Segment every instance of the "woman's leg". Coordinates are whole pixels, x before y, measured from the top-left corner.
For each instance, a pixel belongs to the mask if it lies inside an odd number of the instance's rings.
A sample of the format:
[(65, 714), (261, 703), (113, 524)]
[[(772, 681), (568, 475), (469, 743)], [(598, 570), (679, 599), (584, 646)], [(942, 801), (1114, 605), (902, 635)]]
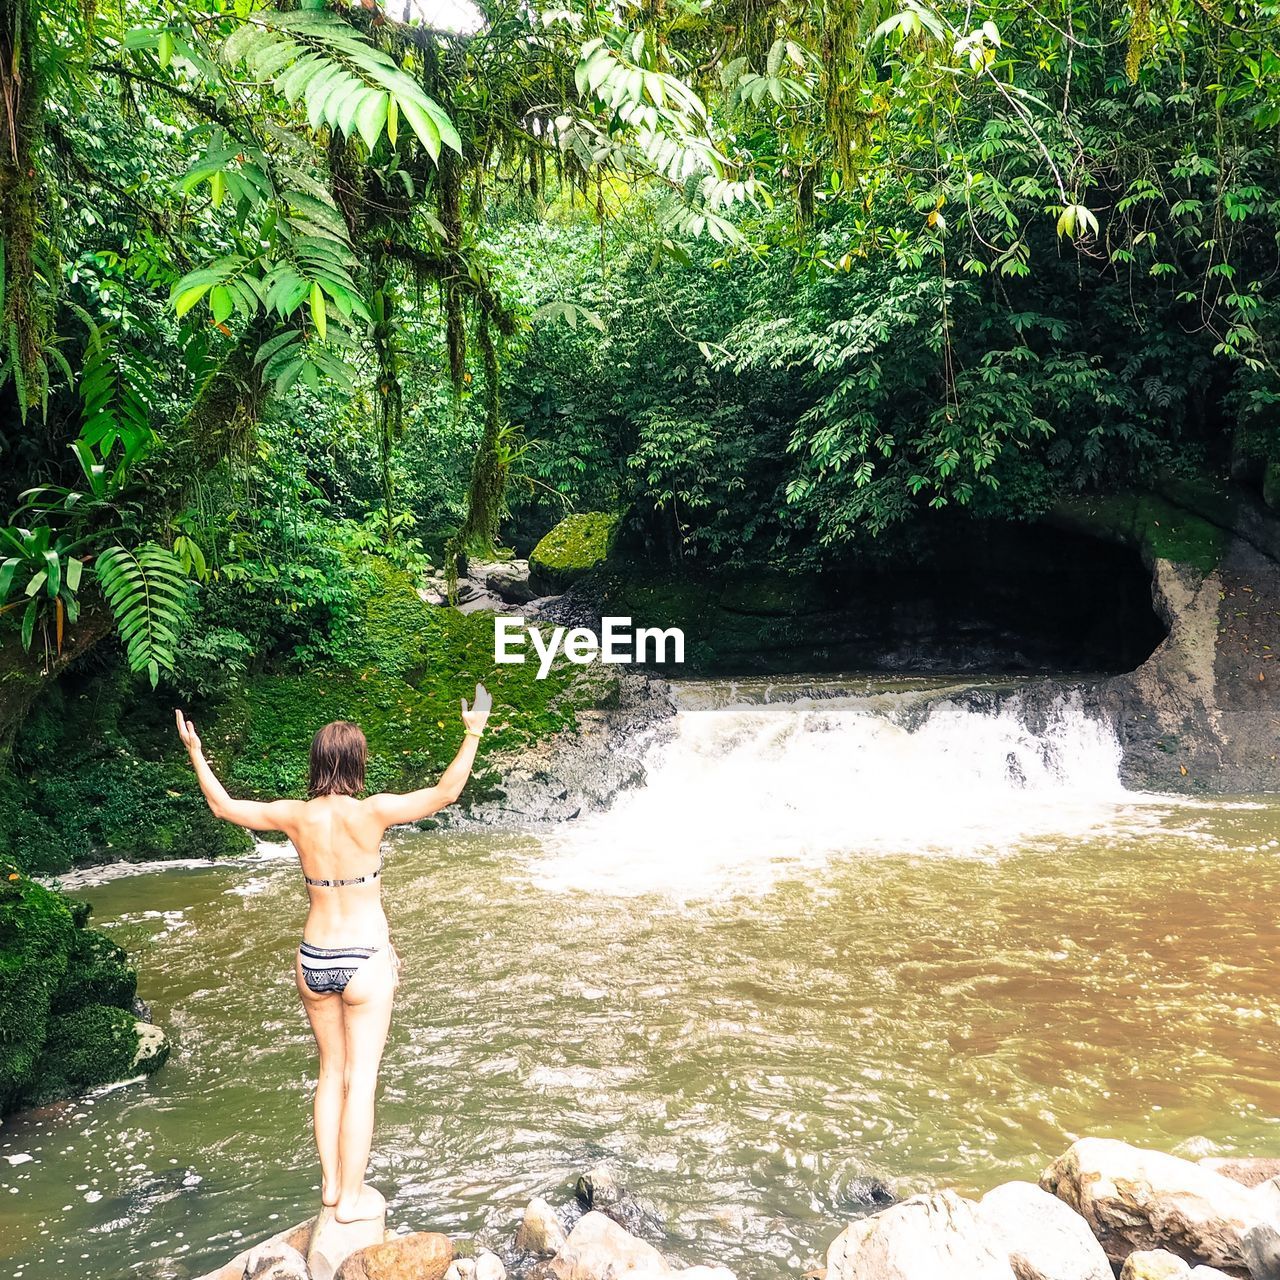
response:
[(346, 1093), (339, 1136), (339, 1195), (334, 1214), (341, 1222), (376, 1216), (382, 1211), (383, 1199), (364, 1183), (373, 1134), (375, 1098), (379, 1068), (390, 1021), (396, 981), (390, 949), (384, 946), (360, 968), (343, 993), (342, 1006), (346, 1032)]
[(322, 1171), (322, 1203), (331, 1206), (337, 1202), (339, 1183), (339, 1137), (346, 1069), (346, 1035), (341, 998), (335, 993), (316, 995), (305, 985), (300, 962), (295, 960), (297, 986), (319, 1049), (319, 1071), (314, 1103), (314, 1133)]

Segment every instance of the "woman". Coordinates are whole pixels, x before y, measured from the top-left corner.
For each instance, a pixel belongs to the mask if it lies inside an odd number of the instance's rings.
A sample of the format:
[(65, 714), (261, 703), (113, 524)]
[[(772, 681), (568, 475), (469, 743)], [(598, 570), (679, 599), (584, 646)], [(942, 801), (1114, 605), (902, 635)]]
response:
[(372, 1136), (377, 1075), (389, 1025), (399, 962), (392, 947), (380, 898), (381, 846), (386, 828), (423, 819), (457, 800), (470, 773), (492, 703), (483, 685), (477, 685), (473, 707), (461, 700), (465, 735), (459, 751), (436, 785), (407, 794), (384, 793), (358, 799), (366, 780), (367, 742), (358, 725), (343, 721), (327, 724), (315, 736), (310, 750), (309, 800), (246, 801), (231, 798), (205, 761), (194, 724), (176, 710), (177, 729), (187, 749), (208, 805), (215, 816), (255, 831), (279, 830), (290, 838), (298, 854), (311, 903), (295, 960), (295, 979), (319, 1049), (319, 1076), (314, 1105), (314, 1130), (322, 1171), (322, 1201), (342, 1223), (375, 1217), (383, 1213), (384, 1199), (364, 1182)]

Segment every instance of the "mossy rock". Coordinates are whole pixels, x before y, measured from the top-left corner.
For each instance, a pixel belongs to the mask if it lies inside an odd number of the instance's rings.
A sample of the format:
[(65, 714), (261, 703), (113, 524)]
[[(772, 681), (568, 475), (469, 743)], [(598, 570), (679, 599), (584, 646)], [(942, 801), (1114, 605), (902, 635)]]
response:
[[(133, 1073), (138, 1043), (131, 1006), (136, 992), (136, 974), (123, 951), (104, 935), (82, 927), (89, 914), (88, 904), (69, 899), (25, 876), (12, 862), (0, 861), (0, 1007), (6, 1022), (0, 1036), (0, 1115), (25, 1102), (50, 1101)], [(73, 1044), (74, 1034), (83, 1036), (82, 1048)], [(78, 1015), (87, 1010), (97, 1011), (82, 1019)]]
[(34, 1080), (46, 1038), (51, 1003), (66, 974), (77, 928), (62, 896), (34, 882), (9, 863), (0, 863), (0, 1009), (4, 1010), (4, 1034), (0, 1036), (0, 1114), (15, 1107)]
[[(125, 1079), (143, 1066), (138, 1061), (140, 1043), (136, 1018), (132, 1013), (113, 1006), (92, 1004), (52, 1019), (42, 1054), (24, 1100), (33, 1106), (71, 1096), (101, 1085)], [(146, 1064), (148, 1070), (158, 1069), (167, 1055), (160, 1053), (151, 1055)]]
[(1227, 546), (1229, 535), (1224, 529), (1206, 519), (1151, 492), (1071, 499), (1059, 503), (1052, 514), (1054, 521), (1093, 535), (1134, 547), (1149, 566), (1159, 558), (1189, 567), (1203, 576), (1215, 570)]
[(536, 588), (545, 593), (561, 591), (603, 562), (607, 557), (618, 522), (617, 515), (597, 512), (568, 515), (540, 540), (529, 556), (530, 574)]
[(90, 1004), (108, 1005), (126, 1010), (131, 1008), (136, 995), (137, 975), (124, 950), (104, 935), (94, 930), (79, 928), (75, 934), (66, 973), (53, 998), (51, 1012), (56, 1015), (70, 1012)]

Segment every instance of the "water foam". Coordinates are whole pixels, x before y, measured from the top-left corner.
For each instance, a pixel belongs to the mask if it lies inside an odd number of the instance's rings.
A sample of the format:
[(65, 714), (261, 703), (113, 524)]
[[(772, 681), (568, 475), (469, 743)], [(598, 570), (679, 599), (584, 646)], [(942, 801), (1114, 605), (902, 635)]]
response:
[(1078, 835), (1096, 829), (1145, 799), (1126, 791), (1119, 780), (1120, 748), (1112, 725), (1086, 712), (1078, 693), (1060, 697), (1039, 733), (1028, 728), (1016, 696), (986, 710), (944, 699), (922, 706), (919, 688), (896, 694), (882, 689), (867, 695), (707, 707), (705, 698), (679, 711), (674, 738), (650, 751), (647, 786), (619, 797), (610, 810), (547, 838), (533, 877), (544, 887), (621, 894), (667, 891), (678, 897), (760, 890), (787, 874), (845, 855), (900, 853), (991, 856), (1041, 837)]

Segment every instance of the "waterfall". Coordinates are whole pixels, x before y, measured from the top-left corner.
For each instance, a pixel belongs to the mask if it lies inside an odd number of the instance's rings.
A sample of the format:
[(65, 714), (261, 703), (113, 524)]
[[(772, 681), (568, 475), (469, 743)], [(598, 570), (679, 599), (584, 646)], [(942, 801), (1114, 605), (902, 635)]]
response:
[(883, 854), (995, 856), (1038, 840), (1075, 836), (1105, 824), (1143, 799), (1124, 790), (1119, 779), (1120, 748), (1112, 725), (1087, 713), (1078, 694), (1061, 695), (1037, 732), (1028, 727), (1016, 694), (985, 709), (950, 699), (926, 682), (903, 682), (894, 688), (792, 697), (779, 701), (726, 684), (693, 686), (680, 696), (674, 736), (652, 748), (646, 761), (647, 785), (618, 797), (613, 806), (547, 838), (534, 875), (546, 887), (576, 887), (612, 894), (657, 891), (692, 897), (761, 888), (792, 872), (842, 858)]

